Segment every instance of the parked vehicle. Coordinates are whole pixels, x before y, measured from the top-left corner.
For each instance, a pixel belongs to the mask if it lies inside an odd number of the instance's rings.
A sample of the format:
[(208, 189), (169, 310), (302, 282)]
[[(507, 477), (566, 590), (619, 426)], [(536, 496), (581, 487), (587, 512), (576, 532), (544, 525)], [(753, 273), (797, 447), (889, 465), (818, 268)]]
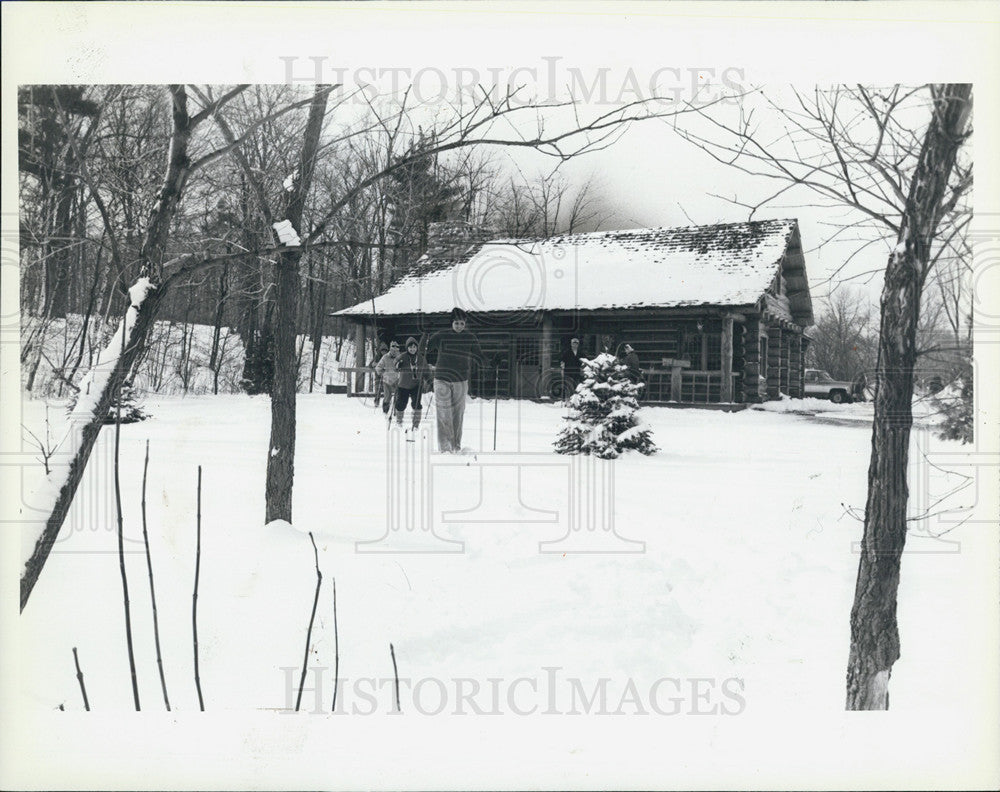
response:
[(805, 369), (804, 376), (804, 386), (805, 396), (817, 398), (828, 399), (835, 403), (850, 403), (852, 399), (852, 382), (834, 380), (826, 371), (815, 369)]

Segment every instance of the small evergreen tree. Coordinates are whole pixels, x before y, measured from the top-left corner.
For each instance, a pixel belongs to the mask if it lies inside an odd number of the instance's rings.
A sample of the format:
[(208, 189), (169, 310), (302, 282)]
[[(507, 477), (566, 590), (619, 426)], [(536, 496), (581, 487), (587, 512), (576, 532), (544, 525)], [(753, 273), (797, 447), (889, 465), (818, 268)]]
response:
[(142, 396), (130, 380), (122, 384), (118, 398), (112, 400), (108, 416), (105, 421), (106, 424), (113, 424), (117, 421), (119, 400), (121, 405), (121, 416), (120, 420), (122, 424), (138, 422), (150, 417), (144, 408)]
[(557, 453), (594, 455), (604, 459), (616, 459), (622, 451), (636, 450), (645, 455), (655, 453), (658, 449), (652, 442), (650, 429), (642, 425), (636, 414), (639, 405), (637, 399), (644, 385), (630, 381), (625, 367), (611, 354), (602, 354), (591, 360), (583, 360), (584, 378), (568, 401), (572, 411), (554, 444)]
[[(121, 424), (138, 422), (151, 417), (144, 409), (142, 396), (130, 380), (123, 383), (120, 390), (120, 394), (112, 398), (108, 413), (104, 420), (105, 425), (114, 425), (118, 419), (118, 409), (119, 397), (121, 404)], [(67, 405), (67, 413), (71, 413), (75, 407), (79, 394), (77, 393), (72, 397)]]

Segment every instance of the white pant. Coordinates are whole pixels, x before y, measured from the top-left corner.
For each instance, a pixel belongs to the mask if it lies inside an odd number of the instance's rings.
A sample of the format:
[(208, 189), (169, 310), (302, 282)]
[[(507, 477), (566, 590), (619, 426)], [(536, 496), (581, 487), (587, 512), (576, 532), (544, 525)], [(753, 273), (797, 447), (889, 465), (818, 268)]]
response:
[(434, 392), (439, 450), (444, 453), (459, 451), (461, 447), (465, 402), (468, 389), (468, 381), (452, 382), (438, 379), (434, 379)]

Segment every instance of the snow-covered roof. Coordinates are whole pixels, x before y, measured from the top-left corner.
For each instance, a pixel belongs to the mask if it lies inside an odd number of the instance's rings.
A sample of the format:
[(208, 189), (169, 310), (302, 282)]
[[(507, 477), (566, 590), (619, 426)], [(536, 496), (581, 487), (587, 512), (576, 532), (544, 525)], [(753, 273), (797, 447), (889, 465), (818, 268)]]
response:
[(597, 232), (558, 236), (542, 239), (503, 239), (472, 245), (456, 258), (422, 257), (411, 272), (382, 295), (335, 313), (341, 316), (428, 314), (448, 312), (456, 305), (470, 312), (514, 312), (696, 306), (744, 306), (755, 305), (772, 283), (783, 264), (791, 314), (800, 325), (812, 324), (812, 313), (796, 220), (788, 219), (701, 226)]

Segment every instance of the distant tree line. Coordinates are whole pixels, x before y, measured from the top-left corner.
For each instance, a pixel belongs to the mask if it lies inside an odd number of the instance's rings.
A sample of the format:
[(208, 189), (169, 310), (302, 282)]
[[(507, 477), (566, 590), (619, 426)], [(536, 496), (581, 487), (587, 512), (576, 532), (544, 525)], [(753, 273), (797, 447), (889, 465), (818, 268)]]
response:
[[(863, 290), (842, 285), (829, 295), (816, 300), (816, 322), (807, 331), (810, 341), (806, 356), (807, 367), (825, 370), (835, 379), (851, 381), (863, 374), (868, 380), (873, 380), (878, 358), (878, 311)], [(960, 380), (965, 384), (971, 374), (972, 338), (971, 313), (965, 315), (963, 324), (954, 327), (948, 318), (937, 288), (931, 288), (925, 298), (925, 304), (917, 329), (917, 343), (919, 352), (914, 369), (915, 379), (918, 385), (935, 387)]]

